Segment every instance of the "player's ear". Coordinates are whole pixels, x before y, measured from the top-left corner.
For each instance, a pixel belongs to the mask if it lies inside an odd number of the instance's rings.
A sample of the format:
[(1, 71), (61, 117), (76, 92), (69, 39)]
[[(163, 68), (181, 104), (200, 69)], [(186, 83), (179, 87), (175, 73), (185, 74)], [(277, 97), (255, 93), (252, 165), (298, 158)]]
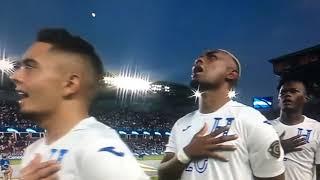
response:
[(73, 95), (77, 92), (79, 91), (80, 87), (80, 75), (76, 73), (70, 73), (67, 78), (63, 85), (63, 97), (69, 97)]
[(227, 81), (234, 81), (238, 79), (239, 79), (239, 75), (238, 71), (234, 69), (230, 69), (227, 73), (227, 76), (226, 77)]

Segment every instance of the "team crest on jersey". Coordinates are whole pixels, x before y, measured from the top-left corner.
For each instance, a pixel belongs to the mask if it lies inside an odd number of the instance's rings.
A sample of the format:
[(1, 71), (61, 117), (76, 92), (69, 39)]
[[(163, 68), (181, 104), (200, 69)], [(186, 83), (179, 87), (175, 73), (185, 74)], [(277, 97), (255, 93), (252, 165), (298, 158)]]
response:
[(280, 142), (277, 140), (273, 142), (270, 146), (268, 150), (268, 151), (273, 157), (280, 158), (280, 153), (281, 155), (280, 150)]

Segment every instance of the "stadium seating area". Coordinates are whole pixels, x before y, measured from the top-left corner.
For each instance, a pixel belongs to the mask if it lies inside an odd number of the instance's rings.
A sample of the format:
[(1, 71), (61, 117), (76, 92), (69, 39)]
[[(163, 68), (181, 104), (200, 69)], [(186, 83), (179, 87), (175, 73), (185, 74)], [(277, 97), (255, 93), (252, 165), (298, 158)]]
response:
[(184, 115), (184, 113), (174, 113), (150, 112), (138, 112), (127, 110), (122, 109), (118, 110), (114, 110), (109, 112), (100, 113), (94, 116), (100, 121), (115, 129), (119, 130), (130, 131), (134, 130), (137, 131), (170, 131), (173, 125), (176, 120)]
[(5, 101), (0, 101), (0, 127), (2, 128), (1, 131), (5, 130), (3, 128), (13, 127), (18, 129), (33, 128), (39, 128), (39, 127), (30, 121), (22, 118), (20, 114), (18, 112), (18, 106), (14, 103), (9, 102)]
[[(25, 147), (39, 138), (40, 138), (40, 133), (34, 133), (26, 132), (26, 128), (30, 128), (38, 131), (42, 130), (38, 126), (31, 121), (23, 118), (18, 112), (17, 104), (6, 101), (1, 101), (0, 104), (0, 151), (8, 154), (12, 156), (18, 156), (22, 154)], [(124, 131), (128, 132), (135, 131), (141, 132), (146, 131), (152, 132), (156, 131), (163, 132), (169, 132), (175, 121), (185, 113), (176, 113), (146, 112), (137, 112), (126, 109), (119, 109), (101, 113), (93, 113), (98, 120), (119, 131)], [(129, 136), (121, 136), (133, 152), (137, 155), (144, 154), (144, 155), (151, 154), (160, 154), (164, 151), (164, 147), (167, 140), (168, 136), (156, 135), (158, 136), (150, 135), (142, 135)], [(20, 133), (9, 132), (7, 128), (13, 128), (19, 131)]]
[[(118, 131), (123, 131), (129, 134), (123, 134), (121, 136), (136, 156), (145, 155), (154, 155), (163, 153), (166, 144), (168, 140), (168, 136), (163, 133), (170, 131), (175, 121), (191, 110), (187, 109), (179, 112), (173, 111), (161, 111), (163, 112), (156, 111), (152, 112), (136, 111), (126, 108), (108, 110), (107, 112), (94, 112), (92, 113), (98, 120), (115, 129)], [(6, 153), (12, 156), (21, 156), (25, 147), (35, 141), (43, 135), (43, 133), (39, 133), (25, 132), (28, 127), (38, 132), (42, 129), (31, 121), (23, 118), (18, 112), (17, 104), (7, 101), (0, 101), (0, 150), (2, 153)], [(279, 113), (277, 110), (272, 110), (261, 112), (269, 119), (273, 119), (277, 117)], [(311, 113), (310, 116), (313, 118), (319, 117), (319, 112), (308, 108)], [(8, 130), (8, 128), (13, 128), (19, 132), (19, 134)], [(139, 132), (139, 135), (134, 135), (130, 134), (133, 131)], [(150, 132), (150, 135), (141, 133), (145, 131)], [(154, 132), (161, 132), (161, 135), (155, 135)]]

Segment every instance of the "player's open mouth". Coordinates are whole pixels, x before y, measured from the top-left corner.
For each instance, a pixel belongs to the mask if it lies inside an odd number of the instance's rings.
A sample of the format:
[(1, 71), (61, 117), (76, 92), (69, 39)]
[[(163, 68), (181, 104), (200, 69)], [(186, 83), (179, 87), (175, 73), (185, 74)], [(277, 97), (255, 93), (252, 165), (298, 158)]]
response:
[(203, 68), (200, 66), (194, 66), (193, 73), (195, 74), (201, 72), (203, 72)]
[(25, 92), (21, 90), (16, 90), (17, 93), (19, 97), (19, 102), (20, 102), (24, 99), (30, 96)]
[(201, 66), (197, 65), (198, 66), (194, 66), (192, 73), (192, 77), (194, 77), (198, 74), (202, 72), (203, 72), (203, 68)]

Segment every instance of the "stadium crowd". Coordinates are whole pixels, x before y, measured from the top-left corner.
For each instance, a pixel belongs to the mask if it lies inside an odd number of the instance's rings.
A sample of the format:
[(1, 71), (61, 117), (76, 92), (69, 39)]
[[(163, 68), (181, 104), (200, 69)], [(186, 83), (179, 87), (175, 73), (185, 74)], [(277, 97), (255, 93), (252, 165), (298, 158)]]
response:
[[(0, 101), (0, 151), (9, 155), (10, 156), (21, 156), (25, 147), (40, 138), (40, 133), (25, 132), (26, 128), (29, 128), (37, 130), (41, 130), (36, 124), (29, 120), (23, 118), (18, 112), (18, 108), (15, 103), (4, 101)], [(146, 112), (137, 112), (126, 109), (119, 109), (101, 113), (92, 113), (98, 120), (119, 131), (124, 131), (128, 132), (135, 131), (147, 131), (152, 132), (156, 131), (165, 132), (169, 132), (175, 121), (184, 114), (184, 112), (178, 113)], [(158, 136), (146, 135), (141, 135), (135, 136), (121, 136), (130, 148), (136, 155), (145, 154), (159, 154), (163, 152), (165, 144), (167, 141), (167, 136), (157, 135)], [(8, 132), (7, 128), (12, 128), (18, 130), (20, 133)]]
[(117, 130), (130, 131), (134, 130), (137, 131), (170, 131), (175, 121), (185, 113), (175, 113), (152, 112), (138, 112), (125, 109), (121, 109), (119, 110), (114, 110), (107, 112), (100, 113), (95, 116), (98, 120)]
[[(130, 133), (132, 131), (137, 131), (141, 134), (132, 136), (130, 135), (121, 135), (122, 139), (124, 140), (135, 155), (144, 155), (159, 154), (163, 153), (166, 144), (169, 136), (164, 135), (164, 132), (170, 132), (173, 125), (176, 120), (183, 116), (187, 112), (178, 112), (168, 111), (164, 112), (156, 111), (150, 112), (138, 111), (134, 111), (127, 108), (123, 108), (121, 109), (116, 109), (105, 112), (98, 112), (92, 113), (98, 120), (115, 129), (118, 131), (124, 131)], [(21, 156), (25, 147), (40, 138), (40, 133), (35, 133), (25, 132), (26, 128), (41, 130), (38, 126), (31, 121), (23, 118), (18, 112), (18, 106), (14, 103), (5, 101), (1, 101), (0, 104), (0, 151), (9, 155), (10, 156)], [(273, 119), (278, 116), (279, 111), (264, 111), (263, 114), (269, 119)], [(162, 132), (162, 135), (146, 135), (142, 134), (143, 131), (152, 132)], [(13, 128), (23, 132), (21, 133), (7, 132), (7, 128)], [(313, 110), (313, 117), (320, 115)]]
[(38, 129), (39, 127), (35, 124), (29, 120), (22, 118), (20, 113), (18, 113), (18, 108), (17, 104), (11, 102), (5, 101), (0, 101), (0, 127), (5, 129), (10, 127), (13, 128), (13, 127), (16, 128), (20, 129), (31, 128)]

